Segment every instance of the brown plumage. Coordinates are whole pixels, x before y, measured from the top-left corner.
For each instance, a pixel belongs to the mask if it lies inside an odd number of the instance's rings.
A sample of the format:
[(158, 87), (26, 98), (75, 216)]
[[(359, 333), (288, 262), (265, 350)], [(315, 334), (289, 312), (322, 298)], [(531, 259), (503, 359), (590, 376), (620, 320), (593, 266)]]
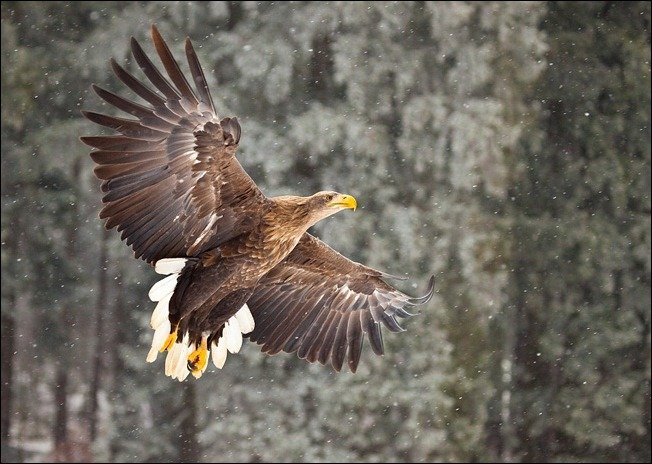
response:
[(425, 297), (413, 299), (384, 282), (391, 276), (351, 261), (306, 232), (311, 225), (341, 210), (357, 206), (354, 198), (334, 192), (321, 192), (309, 197), (290, 196), (267, 198), (242, 168), (235, 156), (242, 130), (236, 118), (218, 118), (205, 77), (189, 38), (184, 43), (193, 86), (188, 82), (156, 27), (152, 27), (153, 43), (168, 77), (163, 76), (133, 37), (131, 43), (133, 56), (150, 84), (146, 84), (111, 59), (112, 70), (123, 83), (146, 102), (138, 104), (97, 86), (92, 87), (101, 98), (134, 118), (122, 118), (85, 111), (87, 119), (116, 131), (119, 135), (81, 137), (84, 142), (94, 148), (90, 155), (97, 164), (95, 174), (102, 182), (104, 206), (100, 214), (108, 228), (116, 228), (137, 256), (156, 266), (157, 272), (171, 275), (151, 288), (150, 297), (159, 302), (152, 316), (152, 327), (156, 330), (148, 361), (155, 359), (157, 349), (168, 350), (165, 373), (183, 381), (189, 371), (198, 378), (206, 367), (209, 352), (218, 368), (224, 363), (227, 351), (238, 352), (243, 334), (262, 346), (264, 353), (294, 352), (311, 362), (331, 363), (338, 372), (346, 360), (351, 371), (356, 371), (365, 334), (369, 337), (374, 353), (383, 354), (381, 325), (396, 333), (403, 330), (395, 319), (412, 315), (404, 308), (427, 302), (433, 294), (433, 278)]

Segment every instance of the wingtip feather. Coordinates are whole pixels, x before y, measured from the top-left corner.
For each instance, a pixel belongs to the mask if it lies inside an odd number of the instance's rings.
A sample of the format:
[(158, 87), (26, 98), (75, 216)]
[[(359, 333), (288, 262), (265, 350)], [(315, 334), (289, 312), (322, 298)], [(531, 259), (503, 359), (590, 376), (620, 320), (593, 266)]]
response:
[(431, 299), (434, 294), (435, 275), (432, 275), (429, 280), (427, 293), (423, 297), (411, 298), (408, 300), (410, 304), (415, 305), (421, 305), (427, 303)]

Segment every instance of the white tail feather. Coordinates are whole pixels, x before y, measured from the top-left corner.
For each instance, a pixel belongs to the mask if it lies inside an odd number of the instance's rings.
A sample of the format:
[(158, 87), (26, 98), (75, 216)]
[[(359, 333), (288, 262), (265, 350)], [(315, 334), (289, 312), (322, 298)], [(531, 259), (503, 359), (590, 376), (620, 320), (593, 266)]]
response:
[(171, 374), (172, 362), (174, 355), (176, 352), (176, 343), (167, 353), (167, 354), (165, 362), (165, 367), (164, 371), (166, 376), (172, 375)]
[(147, 357), (147, 362), (152, 362), (156, 360), (159, 351), (165, 342), (170, 332), (170, 321), (166, 318), (157, 328), (154, 333), (152, 341), (152, 345)]
[(186, 264), (187, 258), (165, 258), (160, 260), (156, 261), (155, 266), (155, 271), (160, 274), (169, 274), (180, 273)]
[(231, 317), (227, 323), (226, 323), (223, 331), (223, 335), (225, 339), (228, 351), (235, 354), (239, 351), (242, 345), (242, 334), (240, 330), (239, 323), (235, 317)]
[(224, 335), (218, 341), (218, 343), (213, 343), (211, 352), (211, 356), (214, 364), (217, 369), (222, 369), (225, 363), (227, 355), (227, 349)]
[(151, 317), (150, 324), (151, 328), (156, 330), (164, 321), (168, 320), (169, 312), (169, 304), (172, 294), (171, 292), (159, 301), (153, 312)]
[(172, 358), (172, 353), (174, 349), (174, 345), (167, 353), (166, 360), (165, 358), (164, 371), (165, 375), (168, 376), (170, 375)]
[(246, 303), (235, 315), (240, 327), (240, 331), (244, 334), (248, 334), (254, 330), (255, 324), (253, 317)]
[(181, 381), (187, 377), (188, 370), (187, 365), (187, 359), (189, 355), (194, 349), (194, 345), (188, 346), (188, 340), (186, 335), (182, 344), (182, 349), (178, 358), (176, 362), (175, 371), (172, 377), (177, 379)]
[(175, 351), (175, 346), (177, 345), (174, 345), (167, 353), (166, 360), (165, 358), (164, 372), (166, 376), (169, 376), (171, 372), (171, 368), (173, 356)]
[(164, 297), (173, 292), (177, 282), (178, 274), (172, 274), (153, 285), (148, 294), (150, 299), (157, 302), (161, 300)]
[(177, 366), (178, 359), (181, 357), (183, 351), (183, 347), (182, 343), (175, 343), (168, 353), (168, 357), (170, 360), (169, 366), (166, 365), (166, 374), (175, 379)]
[(183, 374), (180, 374), (182, 375), (176, 378), (181, 382), (184, 381), (187, 377), (189, 375), (190, 371), (186, 368)]
[(166, 360), (165, 369), (165, 374), (169, 376), (174, 376), (177, 367), (177, 363), (179, 358), (184, 350), (183, 344), (176, 342), (173, 346), (168, 353)]
[(157, 358), (158, 354), (158, 350), (156, 350), (153, 346), (148, 353), (147, 357), (146, 358), (146, 362), (150, 363), (155, 361)]

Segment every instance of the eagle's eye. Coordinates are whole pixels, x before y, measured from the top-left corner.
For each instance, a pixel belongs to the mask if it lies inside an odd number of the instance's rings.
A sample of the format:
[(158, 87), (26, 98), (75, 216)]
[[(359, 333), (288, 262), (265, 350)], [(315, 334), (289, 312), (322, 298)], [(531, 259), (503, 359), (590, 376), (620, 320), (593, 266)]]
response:
[(325, 197), (325, 201), (328, 202), (332, 201), (334, 197), (334, 195), (332, 194), (326, 194)]

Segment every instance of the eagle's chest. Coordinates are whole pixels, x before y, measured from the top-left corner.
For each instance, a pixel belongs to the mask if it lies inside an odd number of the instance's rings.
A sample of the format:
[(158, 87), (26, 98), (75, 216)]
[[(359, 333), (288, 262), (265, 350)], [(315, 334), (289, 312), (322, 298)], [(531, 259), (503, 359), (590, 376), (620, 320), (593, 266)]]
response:
[(261, 277), (268, 272), (284, 259), (296, 247), (301, 235), (285, 233), (278, 233), (266, 235), (264, 240), (255, 241), (257, 242), (250, 247), (250, 255), (254, 264), (258, 270)]
[(228, 244), (220, 247), (217, 262), (221, 262), (224, 267), (228, 269), (229, 277), (225, 285), (230, 288), (247, 288), (255, 286), (259, 279), (265, 275), (288, 256), (296, 246), (305, 231), (300, 228), (285, 224), (276, 227), (264, 223), (247, 236), (242, 236)]

